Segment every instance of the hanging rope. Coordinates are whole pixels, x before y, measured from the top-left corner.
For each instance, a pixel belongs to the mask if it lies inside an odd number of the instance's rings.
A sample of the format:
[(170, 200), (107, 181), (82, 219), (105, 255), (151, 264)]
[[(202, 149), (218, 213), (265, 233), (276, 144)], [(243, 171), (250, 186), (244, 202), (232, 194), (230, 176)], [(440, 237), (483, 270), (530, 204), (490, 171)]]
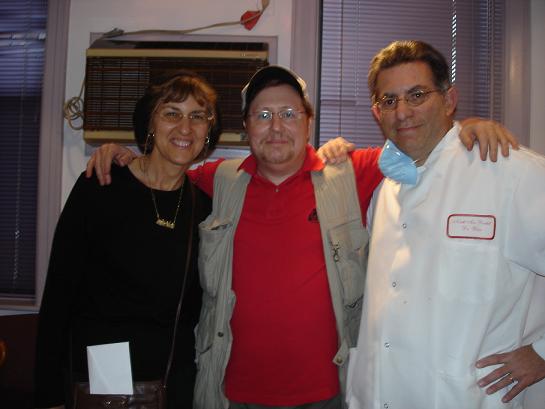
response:
[(83, 127), (83, 122), (78, 126), (74, 125), (73, 121), (81, 118), (82, 122), (84, 117), (83, 106), (83, 100), (82, 96), (84, 90), (85, 78), (82, 83), (79, 95), (71, 98), (65, 102), (63, 107), (64, 117), (68, 122), (68, 124), (72, 129), (77, 130), (81, 130)]

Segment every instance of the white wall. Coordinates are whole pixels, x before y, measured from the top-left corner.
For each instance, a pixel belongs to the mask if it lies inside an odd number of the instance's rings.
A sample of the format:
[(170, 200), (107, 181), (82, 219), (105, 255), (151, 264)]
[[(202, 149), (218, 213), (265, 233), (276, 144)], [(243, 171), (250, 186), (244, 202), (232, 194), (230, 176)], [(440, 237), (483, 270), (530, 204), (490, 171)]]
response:
[[(257, 10), (262, 2), (255, 0), (231, 0), (227, 1), (211, 0), (92, 0), (71, 0), (69, 36), (66, 81), (66, 99), (79, 94), (84, 75), (85, 65), (85, 52), (90, 42), (90, 32), (105, 32), (115, 28), (122, 28), (125, 32), (146, 29), (165, 29), (178, 30), (189, 29), (222, 22), (238, 21), (245, 10)], [(241, 26), (223, 27), (198, 32), (198, 34), (278, 36), (278, 64), (290, 66), (292, 14), (292, 0), (273, 0), (255, 27), (250, 32)], [(86, 162), (85, 147), (81, 131), (74, 131), (65, 124), (63, 146), (62, 203), (64, 203), (77, 178), (84, 168)]]
[[(531, 88), (530, 119), (530, 147), (540, 153), (545, 154), (545, 64), (545, 0), (531, 0), (530, 6), (531, 30), (530, 28), (531, 42), (530, 50), (531, 60)], [(519, 80), (524, 81), (524, 79)]]

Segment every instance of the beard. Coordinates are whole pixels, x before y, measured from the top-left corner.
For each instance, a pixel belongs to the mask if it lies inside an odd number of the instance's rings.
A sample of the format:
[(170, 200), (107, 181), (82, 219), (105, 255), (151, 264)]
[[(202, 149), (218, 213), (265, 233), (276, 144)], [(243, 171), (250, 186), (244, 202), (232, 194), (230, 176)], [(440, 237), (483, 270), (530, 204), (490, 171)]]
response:
[(258, 157), (261, 161), (272, 164), (279, 164), (287, 162), (293, 159), (295, 155), (293, 150), (283, 150), (283, 151), (276, 149), (266, 149), (259, 153)]
[(259, 160), (265, 163), (274, 164), (280, 164), (291, 161), (295, 156), (295, 152), (292, 140), (287, 139), (286, 143), (280, 144), (268, 143), (264, 141), (254, 148), (252, 152)]

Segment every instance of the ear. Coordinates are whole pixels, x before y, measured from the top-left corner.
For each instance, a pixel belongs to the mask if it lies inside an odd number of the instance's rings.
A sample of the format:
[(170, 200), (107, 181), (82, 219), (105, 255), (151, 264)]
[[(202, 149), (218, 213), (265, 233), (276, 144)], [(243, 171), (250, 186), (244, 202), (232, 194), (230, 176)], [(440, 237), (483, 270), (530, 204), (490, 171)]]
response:
[(371, 108), (372, 113), (374, 118), (379, 125), (380, 125), (380, 121), (381, 117), (379, 107), (378, 109), (377, 105), (373, 104)]
[(457, 106), (458, 98), (458, 93), (457, 89), (453, 86), (451, 86), (446, 92), (444, 96), (446, 112), (448, 116), (453, 116)]
[(313, 123), (313, 119), (311, 118), (308, 119), (307, 135), (306, 142), (309, 143), (312, 130)]

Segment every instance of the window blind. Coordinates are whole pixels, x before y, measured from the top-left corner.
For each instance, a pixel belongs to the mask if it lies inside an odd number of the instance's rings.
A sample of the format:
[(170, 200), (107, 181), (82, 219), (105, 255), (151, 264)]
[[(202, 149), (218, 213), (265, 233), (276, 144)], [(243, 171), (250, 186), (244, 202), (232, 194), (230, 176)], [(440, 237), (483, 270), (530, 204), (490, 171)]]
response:
[(24, 298), (34, 296), (35, 286), (37, 179), (41, 99), (47, 12), (47, 0), (0, 1), (0, 201), (0, 296)]
[(322, 0), (322, 65), (321, 69), (319, 141), (320, 145), (331, 138), (341, 135), (362, 147), (383, 144), (383, 137), (370, 112), (370, 102), (367, 84), (367, 73), (370, 61), (379, 50), (394, 40), (415, 39), (427, 42), (443, 53), (451, 65), (453, 79), (461, 94), (456, 117), (478, 116), (500, 119), (502, 111), (501, 89), (503, 66), (503, 0), (416, 0), (411, 2), (390, 0)]

